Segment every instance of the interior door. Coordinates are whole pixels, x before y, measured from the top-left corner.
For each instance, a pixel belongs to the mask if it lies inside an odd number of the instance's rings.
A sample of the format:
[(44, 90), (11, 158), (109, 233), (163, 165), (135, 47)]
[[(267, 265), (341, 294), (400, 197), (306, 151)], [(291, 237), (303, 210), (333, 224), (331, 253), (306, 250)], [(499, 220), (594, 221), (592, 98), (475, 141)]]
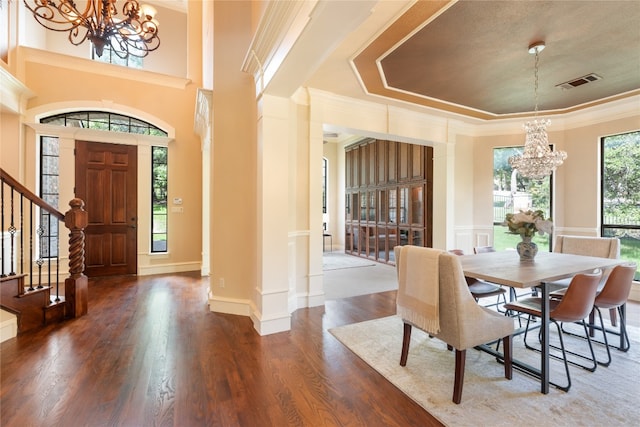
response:
[(85, 209), (88, 213), (89, 222), (85, 232), (85, 273), (88, 277), (128, 274), (137, 274), (137, 147), (128, 145), (76, 141), (75, 179), (76, 185), (75, 196), (85, 201)]

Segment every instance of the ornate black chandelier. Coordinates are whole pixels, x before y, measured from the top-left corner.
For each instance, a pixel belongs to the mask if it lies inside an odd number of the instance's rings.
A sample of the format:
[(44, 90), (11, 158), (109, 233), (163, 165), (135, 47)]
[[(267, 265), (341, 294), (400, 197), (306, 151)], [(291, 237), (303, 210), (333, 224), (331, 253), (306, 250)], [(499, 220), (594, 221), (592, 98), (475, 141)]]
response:
[(113, 53), (124, 59), (129, 56), (144, 57), (151, 51), (156, 50), (160, 44), (160, 40), (158, 36), (158, 21), (154, 18), (156, 11), (153, 7), (146, 5), (140, 6), (136, 0), (126, 0), (122, 8), (122, 15), (117, 14), (116, 0), (45, 0), (24, 0), (24, 3), (41, 25), (50, 30), (62, 32), (69, 32), (68, 39), (74, 45), (79, 45), (87, 39), (91, 41), (96, 55), (102, 56), (105, 46), (110, 45)]

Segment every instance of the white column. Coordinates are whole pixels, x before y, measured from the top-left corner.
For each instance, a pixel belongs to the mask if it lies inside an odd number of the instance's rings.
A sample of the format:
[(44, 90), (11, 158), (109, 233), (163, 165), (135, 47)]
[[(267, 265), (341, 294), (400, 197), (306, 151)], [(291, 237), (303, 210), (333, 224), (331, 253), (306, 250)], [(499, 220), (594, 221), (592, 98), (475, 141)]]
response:
[(289, 174), (288, 169), (289, 107), (290, 103), (289, 99), (263, 95), (258, 104), (258, 117), (257, 188), (257, 248), (258, 280), (252, 301), (252, 311), (251, 316), (256, 330), (262, 335), (289, 330), (291, 325), (290, 315), (288, 309), (288, 295), (289, 291), (288, 278), (288, 217), (289, 205), (288, 186)]
[(323, 152), (322, 107), (312, 101), (310, 111), (309, 136), (309, 228), (309, 276), (307, 302), (308, 307), (324, 305), (324, 293), (322, 263), (323, 230), (322, 195), (322, 166)]

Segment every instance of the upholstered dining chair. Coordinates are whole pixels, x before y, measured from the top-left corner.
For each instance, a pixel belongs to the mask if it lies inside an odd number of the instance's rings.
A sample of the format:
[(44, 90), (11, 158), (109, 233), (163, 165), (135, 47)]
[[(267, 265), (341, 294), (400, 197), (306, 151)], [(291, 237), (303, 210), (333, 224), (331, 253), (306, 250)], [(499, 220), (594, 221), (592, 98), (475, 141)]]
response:
[(404, 322), (403, 339), (400, 362), (400, 366), (406, 366), (407, 362), (412, 328), (414, 326), (443, 341), (450, 347), (455, 349), (455, 367), (453, 395), (452, 400), (458, 405), (461, 401), (465, 368), (466, 350), (473, 347), (502, 339), (504, 343), (504, 374), (507, 379), (512, 379), (512, 366), (511, 359), (512, 343), (511, 336), (514, 330), (513, 320), (478, 304), (473, 297), (465, 280), (460, 261), (456, 255), (435, 249), (407, 245), (394, 247), (398, 279), (397, 314)]
[[(598, 291), (594, 302), (594, 308), (589, 316), (589, 335), (594, 338), (594, 330), (596, 329), (601, 331), (603, 335), (603, 342), (592, 340), (605, 345), (607, 356), (607, 360), (604, 362), (598, 361), (598, 365), (609, 366), (611, 362), (611, 355), (609, 347), (615, 347), (619, 350), (624, 352), (628, 351), (630, 347), (630, 343), (626, 327), (626, 304), (629, 297), (635, 273), (637, 269), (637, 264), (633, 263), (624, 263), (613, 268), (601, 290)], [(619, 317), (619, 331), (612, 330), (605, 328), (602, 316), (601, 309), (617, 310)], [(607, 334), (618, 336), (620, 340), (618, 346), (608, 343)], [(564, 298), (565, 290), (561, 290), (551, 294), (551, 298)], [(599, 327), (595, 325), (595, 314), (598, 314), (600, 325)]]
[[(549, 302), (550, 310), (549, 315), (550, 321), (555, 324), (558, 332), (559, 342), (567, 378), (567, 386), (555, 385), (562, 390), (567, 391), (571, 388), (571, 379), (569, 369), (569, 363), (579, 366), (590, 371), (595, 371), (597, 364), (585, 319), (593, 309), (598, 285), (603, 274), (599, 271), (595, 273), (574, 275), (561, 301), (553, 298)], [(590, 357), (566, 350), (564, 343), (561, 322), (578, 322), (582, 324), (590, 353)], [(527, 344), (527, 339), (530, 323), (532, 317), (542, 318), (541, 307), (542, 299), (538, 296), (511, 302), (505, 305), (506, 309), (523, 313), (529, 316), (525, 327), (524, 342), (527, 349), (540, 350)], [(576, 362), (568, 362), (567, 353), (589, 360), (591, 365), (583, 365)]]

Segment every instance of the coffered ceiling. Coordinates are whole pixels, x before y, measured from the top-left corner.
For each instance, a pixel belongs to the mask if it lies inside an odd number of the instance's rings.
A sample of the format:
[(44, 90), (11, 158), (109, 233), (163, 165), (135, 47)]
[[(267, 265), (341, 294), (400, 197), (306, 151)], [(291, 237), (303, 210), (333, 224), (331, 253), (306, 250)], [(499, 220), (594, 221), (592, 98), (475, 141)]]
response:
[(417, 107), (433, 108), (458, 115), (485, 120), (515, 117), (530, 114), (534, 108), (534, 55), (528, 54), (528, 46), (533, 42), (544, 41), (547, 47), (539, 54), (539, 109), (547, 114), (565, 113), (605, 102), (640, 94), (640, 1), (460, 1), (433, 1), (401, 2), (402, 10), (380, 1), (374, 8), (369, 19), (352, 32), (318, 69), (308, 82), (309, 86), (348, 96), (385, 98), (389, 101)]

